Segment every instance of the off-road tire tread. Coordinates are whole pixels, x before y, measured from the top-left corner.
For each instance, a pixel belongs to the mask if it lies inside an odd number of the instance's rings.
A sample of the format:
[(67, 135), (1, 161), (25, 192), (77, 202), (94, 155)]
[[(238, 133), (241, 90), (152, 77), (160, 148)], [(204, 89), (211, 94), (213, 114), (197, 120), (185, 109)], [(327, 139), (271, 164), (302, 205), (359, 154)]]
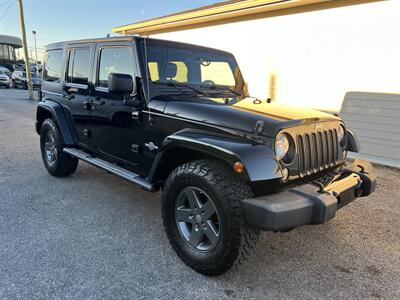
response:
[[(59, 129), (56, 123), (51, 117), (43, 121), (41, 132), (42, 134), (44, 127), (48, 126), (53, 133), (56, 141), (57, 155), (57, 166), (53, 169), (48, 167), (46, 163), (44, 163), (48, 172), (52, 175), (56, 177), (64, 177), (70, 175), (76, 171), (78, 165), (79, 159), (73, 157), (63, 152), (64, 144), (63, 138)], [(43, 138), (41, 135), (41, 139)]]
[[(188, 265), (197, 271), (205, 275), (212, 276), (221, 275), (233, 267), (235, 268), (242, 263), (251, 253), (255, 249), (259, 234), (259, 230), (249, 226), (243, 216), (241, 201), (252, 196), (252, 192), (249, 186), (245, 182), (241, 180), (225, 165), (217, 161), (208, 159), (189, 162), (179, 166), (170, 174), (164, 185), (162, 201), (162, 216), (167, 235), (173, 248), (181, 259)], [(176, 177), (181, 175), (190, 176), (198, 176), (203, 178), (213, 186), (219, 193), (226, 195), (223, 199), (234, 225), (239, 227), (240, 234), (234, 236), (230, 244), (226, 248), (235, 250), (230, 252), (227, 251), (222, 259), (220, 264), (204, 267), (195, 263), (186, 257), (175, 241), (170, 229), (171, 224), (167, 224), (166, 217), (166, 204), (168, 191)]]

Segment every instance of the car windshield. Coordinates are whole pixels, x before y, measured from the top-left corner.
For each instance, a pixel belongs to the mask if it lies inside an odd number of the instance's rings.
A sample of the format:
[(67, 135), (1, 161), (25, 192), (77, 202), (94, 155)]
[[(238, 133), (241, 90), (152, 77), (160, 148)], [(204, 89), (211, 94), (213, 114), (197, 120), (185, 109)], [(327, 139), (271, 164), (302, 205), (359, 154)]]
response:
[[(37, 78), (37, 74), (35, 73), (31, 73), (31, 78)], [(24, 78), (25, 76), (26, 78), (26, 72), (22, 72)]]
[(154, 95), (172, 95), (176, 96), (194, 94), (205, 96), (216, 99), (216, 101), (223, 102), (227, 97), (236, 98), (245, 94), (244, 89), (244, 81), (239, 68), (235, 59), (231, 54), (225, 52), (197, 46), (153, 40), (146, 40), (141, 42), (142, 57), (147, 59), (147, 68), (150, 86)]

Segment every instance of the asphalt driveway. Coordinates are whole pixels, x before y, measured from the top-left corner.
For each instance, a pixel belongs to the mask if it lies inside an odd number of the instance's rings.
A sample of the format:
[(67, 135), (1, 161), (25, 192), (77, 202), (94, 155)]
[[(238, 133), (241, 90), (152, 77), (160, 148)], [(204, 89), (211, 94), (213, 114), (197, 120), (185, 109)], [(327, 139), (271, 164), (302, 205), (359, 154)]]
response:
[(26, 91), (0, 89), (0, 299), (60, 298), (64, 299), (103, 298), (164, 298), (168, 299), (207, 298), (244, 298), (248, 299), (287, 298), (400, 298), (400, 170), (378, 167), (379, 182), (376, 192), (367, 198), (359, 199), (340, 211), (335, 219), (323, 225), (302, 227), (287, 233), (263, 233), (252, 257), (238, 269), (219, 277), (211, 278), (200, 275), (181, 262), (170, 246), (164, 232), (160, 215), (160, 194), (148, 193), (121, 179), (81, 162), (76, 173), (68, 178), (54, 178), (49, 175), (42, 164), (39, 149), (39, 139), (33, 128), (36, 103), (27, 100)]

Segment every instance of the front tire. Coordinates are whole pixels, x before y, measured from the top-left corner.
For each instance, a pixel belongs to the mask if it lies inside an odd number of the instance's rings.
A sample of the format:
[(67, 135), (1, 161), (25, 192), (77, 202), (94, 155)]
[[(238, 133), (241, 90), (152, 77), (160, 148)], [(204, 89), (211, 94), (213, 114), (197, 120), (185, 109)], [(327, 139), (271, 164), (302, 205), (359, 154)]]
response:
[(75, 172), (77, 168), (79, 160), (63, 152), (64, 145), (63, 138), (59, 129), (57, 125), (53, 119), (46, 119), (43, 123), (41, 129), (40, 142), (42, 158), (45, 166), (47, 170), (50, 174), (54, 176), (59, 177), (67, 176)]
[(198, 272), (206, 275), (213, 276), (223, 274), (236, 264), (240, 263), (255, 246), (258, 238), (258, 230), (248, 226), (243, 216), (241, 206), (241, 200), (250, 197), (252, 193), (248, 185), (241, 180), (226, 166), (216, 161), (210, 160), (198, 160), (181, 165), (174, 170), (165, 182), (162, 200), (162, 213), (165, 230), (171, 244), (178, 255), (185, 263)]

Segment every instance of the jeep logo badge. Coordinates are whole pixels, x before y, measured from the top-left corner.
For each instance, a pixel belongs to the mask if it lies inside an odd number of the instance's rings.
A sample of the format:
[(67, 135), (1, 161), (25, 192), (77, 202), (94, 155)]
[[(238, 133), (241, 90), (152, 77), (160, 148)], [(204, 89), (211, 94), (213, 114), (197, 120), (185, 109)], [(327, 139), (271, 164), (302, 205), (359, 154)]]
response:
[(322, 124), (316, 124), (314, 127), (315, 130), (318, 131), (322, 130), (323, 127)]

